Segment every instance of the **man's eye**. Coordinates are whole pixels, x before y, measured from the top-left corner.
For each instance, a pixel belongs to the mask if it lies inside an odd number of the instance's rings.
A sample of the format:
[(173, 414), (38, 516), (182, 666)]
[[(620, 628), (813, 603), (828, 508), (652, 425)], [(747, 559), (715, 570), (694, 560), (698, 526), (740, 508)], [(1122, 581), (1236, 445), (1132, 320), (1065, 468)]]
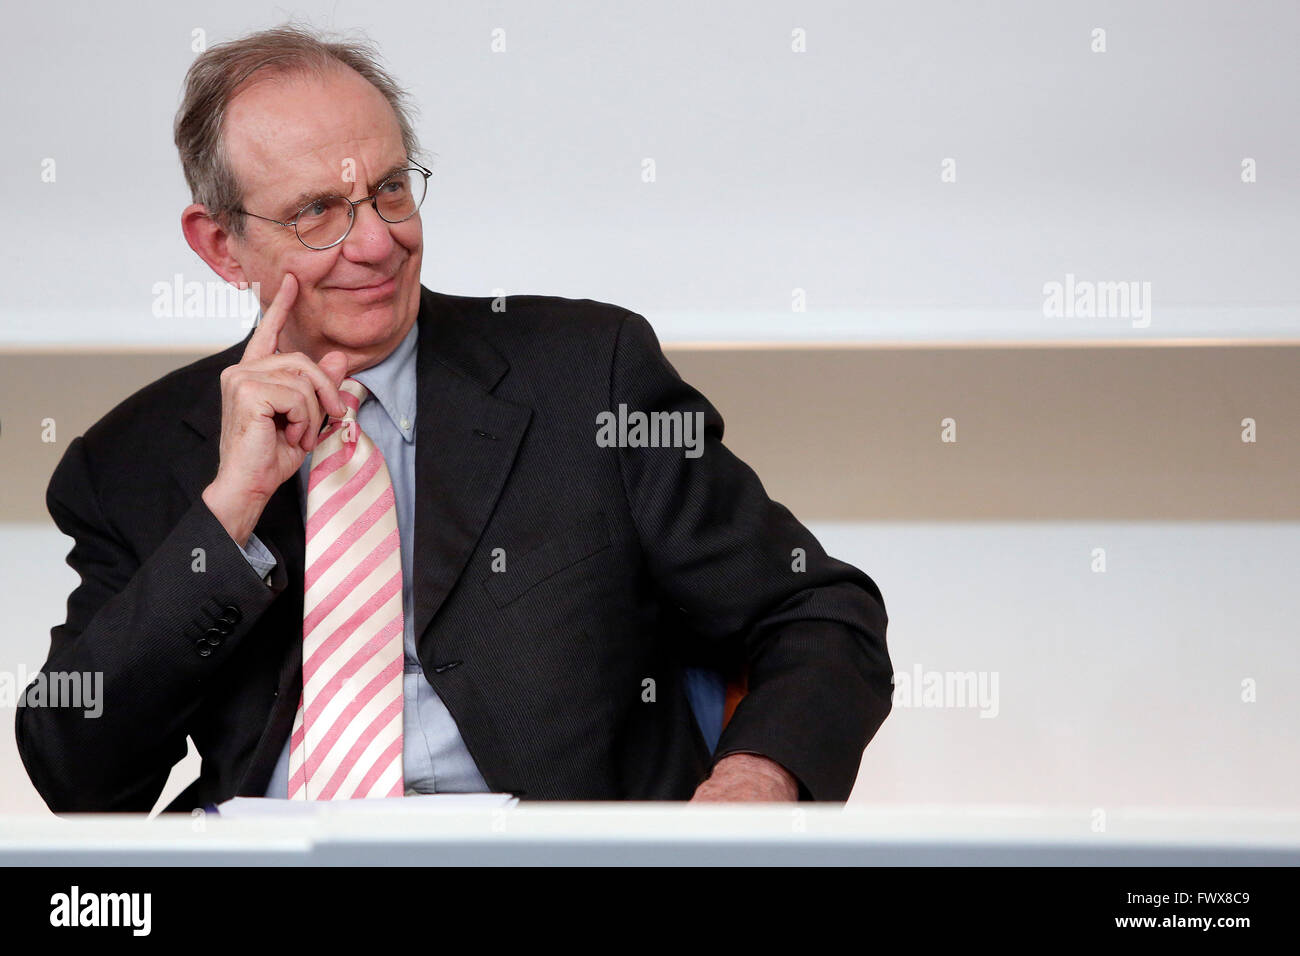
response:
[(319, 218), (325, 214), (328, 208), (328, 204), (326, 200), (319, 200), (303, 208), (299, 215), (299, 219)]

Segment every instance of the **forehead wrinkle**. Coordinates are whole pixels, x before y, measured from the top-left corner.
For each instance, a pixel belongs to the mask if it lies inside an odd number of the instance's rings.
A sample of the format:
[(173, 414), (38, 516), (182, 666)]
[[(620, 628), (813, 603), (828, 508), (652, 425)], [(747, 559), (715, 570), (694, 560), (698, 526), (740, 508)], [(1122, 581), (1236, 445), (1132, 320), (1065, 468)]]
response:
[[(245, 199), (253, 203), (281, 202), (276, 216), (290, 216), (315, 197), (340, 194), (344, 159), (353, 159), (360, 172), (370, 167), (365, 155), (393, 156), (393, 164), (380, 171), (369, 185), (373, 189), (391, 168), (401, 168), (406, 159), (400, 128), (387, 100), (360, 76), (343, 71), (322, 79), (302, 76), (270, 76), (242, 90), (231, 104), (232, 138), (246, 159), (243, 180)], [(285, 188), (305, 182), (331, 185), (299, 190), (296, 199), (283, 198)], [(284, 100), (290, 96), (298, 102), (286, 107)], [(317, 179), (312, 166), (324, 174)], [(361, 186), (362, 176), (353, 191)]]

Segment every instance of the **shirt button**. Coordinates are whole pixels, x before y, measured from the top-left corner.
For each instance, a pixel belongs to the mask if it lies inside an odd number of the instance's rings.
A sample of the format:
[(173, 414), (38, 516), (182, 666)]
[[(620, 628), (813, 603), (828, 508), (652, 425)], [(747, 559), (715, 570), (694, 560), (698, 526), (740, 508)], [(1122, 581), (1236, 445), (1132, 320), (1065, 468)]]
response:
[(403, 417), (400, 422), (400, 427), (405, 430), (410, 428), (410, 423), (408, 418)]

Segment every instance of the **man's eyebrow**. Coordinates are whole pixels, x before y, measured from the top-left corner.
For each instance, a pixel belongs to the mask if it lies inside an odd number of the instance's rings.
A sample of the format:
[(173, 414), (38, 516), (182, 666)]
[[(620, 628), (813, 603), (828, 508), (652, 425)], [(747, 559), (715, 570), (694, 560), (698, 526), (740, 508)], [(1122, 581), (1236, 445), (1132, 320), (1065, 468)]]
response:
[[(309, 204), (319, 199), (341, 195), (337, 189), (323, 188), (306, 189), (293, 199), (283, 204), (278, 211), (281, 218), (287, 222), (293, 216)], [(405, 159), (394, 164), (376, 177), (369, 185), (367, 193), (372, 194), (383, 181), (398, 171), (408, 168), (408, 163)]]

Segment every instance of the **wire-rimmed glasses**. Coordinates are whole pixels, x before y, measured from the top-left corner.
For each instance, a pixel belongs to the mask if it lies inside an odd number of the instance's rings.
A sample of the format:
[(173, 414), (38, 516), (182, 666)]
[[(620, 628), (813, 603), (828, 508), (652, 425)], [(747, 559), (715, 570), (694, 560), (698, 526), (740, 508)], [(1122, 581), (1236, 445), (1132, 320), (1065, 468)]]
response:
[(330, 249), (345, 240), (355, 221), (355, 206), (371, 201), (381, 219), (391, 224), (403, 222), (417, 213), (427, 193), (427, 182), (433, 172), (408, 158), (412, 165), (391, 174), (380, 183), (374, 194), (353, 201), (341, 196), (326, 196), (315, 199), (301, 208), (292, 220), (287, 222), (238, 209), (234, 211), (283, 226), (293, 228), (300, 242), (312, 250)]

